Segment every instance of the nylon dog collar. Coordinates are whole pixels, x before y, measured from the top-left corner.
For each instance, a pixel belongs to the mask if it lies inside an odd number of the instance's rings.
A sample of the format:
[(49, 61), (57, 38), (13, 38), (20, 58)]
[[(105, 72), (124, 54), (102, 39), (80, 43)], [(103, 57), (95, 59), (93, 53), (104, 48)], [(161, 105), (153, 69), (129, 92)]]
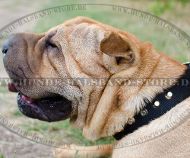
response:
[(123, 131), (116, 133), (114, 136), (115, 139), (119, 140), (125, 136), (133, 132), (139, 128), (145, 125), (146, 125), (153, 120), (158, 118), (163, 115), (174, 107), (181, 102), (190, 96), (190, 63), (184, 65), (188, 66), (187, 67), (187, 69), (184, 74), (180, 77), (175, 85), (166, 89), (161, 93), (157, 94), (153, 100), (152, 101), (144, 100), (144, 101), (146, 104), (144, 108), (132, 119), (126, 124), (123, 130)]

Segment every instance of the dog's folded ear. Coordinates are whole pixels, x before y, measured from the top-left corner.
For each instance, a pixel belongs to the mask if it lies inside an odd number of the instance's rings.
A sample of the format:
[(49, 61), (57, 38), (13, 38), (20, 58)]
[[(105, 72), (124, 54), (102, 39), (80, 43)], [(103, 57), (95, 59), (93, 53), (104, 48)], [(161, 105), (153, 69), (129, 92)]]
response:
[(136, 60), (138, 56), (138, 52), (139, 48), (138, 49), (139, 42), (135, 37), (128, 34), (117, 32), (109, 31), (111, 32), (105, 32), (104, 37), (100, 44), (100, 51), (104, 53), (104, 59), (103, 59), (106, 66), (114, 73), (120, 70), (125, 69), (129, 66), (135, 63)]

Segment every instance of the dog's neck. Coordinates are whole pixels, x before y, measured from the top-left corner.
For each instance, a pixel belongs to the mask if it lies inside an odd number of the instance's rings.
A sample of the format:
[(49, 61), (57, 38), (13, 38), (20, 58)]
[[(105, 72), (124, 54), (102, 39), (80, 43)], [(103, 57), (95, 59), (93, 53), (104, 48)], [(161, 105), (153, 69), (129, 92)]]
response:
[[(145, 144), (149, 141), (154, 142), (154, 144), (156, 140), (162, 140), (161, 143), (162, 145), (165, 139), (167, 143), (167, 139), (166, 140), (165, 137), (163, 141), (162, 136), (168, 136), (166, 137), (169, 138), (171, 133), (171, 136), (174, 141), (174, 135), (172, 135), (172, 131), (173, 133), (175, 130), (175, 134), (178, 138), (182, 139), (181, 136), (183, 135), (185, 136), (183, 132), (182, 134), (180, 130), (180, 126), (184, 126), (186, 124), (189, 131), (189, 127), (188, 125), (190, 121), (190, 97), (189, 97), (177, 105), (165, 114), (160, 117), (159, 118), (152, 121), (147, 125), (140, 128), (132, 133), (128, 134), (116, 144), (115, 148), (129, 147), (141, 144)], [(181, 141), (180, 140), (179, 145), (181, 145), (180, 142), (183, 143), (185, 142)], [(154, 139), (157, 138), (159, 139)]]
[[(145, 98), (151, 100), (159, 93), (170, 86), (166, 83), (158, 86), (146, 84), (148, 80), (146, 79), (152, 80), (160, 78), (165, 79), (171, 79), (175, 83), (185, 71), (187, 67), (173, 60), (162, 54), (158, 54), (151, 46), (149, 47), (146, 45), (142, 51), (141, 59), (138, 63), (138, 66), (133, 66), (111, 77), (110, 80), (116, 78), (124, 78), (124, 84), (120, 84), (112, 86), (108, 84), (105, 88), (92, 117), (88, 125), (83, 128), (83, 133), (86, 138), (93, 140), (103, 137), (112, 136), (116, 133), (122, 131), (126, 123), (138, 113), (146, 104), (144, 101)], [(129, 85), (130, 80), (134, 80), (137, 84), (133, 84)], [(140, 82), (136, 81), (140, 80)]]
[[(125, 105), (126, 110), (130, 110), (131, 116), (123, 131), (120, 132), (114, 135), (116, 139), (120, 139), (124, 136), (128, 134), (133, 132), (140, 127), (146, 125), (153, 120), (161, 116), (171, 109), (176, 105), (184, 100), (190, 96), (190, 89), (189, 82), (187, 86), (181, 86), (182, 82), (185, 81), (190, 82), (189, 78), (190, 76), (190, 69), (186, 67), (190, 65), (184, 65), (177, 63), (174, 61), (161, 54), (154, 66), (152, 67), (152, 71), (147, 71), (143, 70), (143, 72), (147, 72), (145, 82), (141, 81), (143, 83), (138, 86), (138, 91), (135, 96), (126, 100)], [(172, 97), (173, 93), (175, 93), (173, 99)], [(147, 80), (151, 81), (153, 82), (147, 82)], [(126, 95), (131, 96), (130, 93)], [(166, 59), (167, 63), (164, 62)], [(179, 83), (180, 85), (175, 85)]]

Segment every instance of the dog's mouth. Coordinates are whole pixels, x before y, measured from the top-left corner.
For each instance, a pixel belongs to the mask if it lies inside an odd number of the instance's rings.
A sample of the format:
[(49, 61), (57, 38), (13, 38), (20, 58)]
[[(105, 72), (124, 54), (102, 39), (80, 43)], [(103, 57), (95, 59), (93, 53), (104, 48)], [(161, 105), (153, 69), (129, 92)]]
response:
[(39, 120), (51, 122), (58, 121), (66, 119), (71, 115), (72, 109), (72, 102), (67, 99), (66, 98), (59, 95), (52, 95), (52, 97), (48, 97), (39, 99), (33, 99), (25, 95), (18, 91), (14, 83), (9, 83), (8, 86), (9, 91), (14, 92), (18, 92), (17, 103), (20, 111), (25, 115), (32, 118), (39, 119)]

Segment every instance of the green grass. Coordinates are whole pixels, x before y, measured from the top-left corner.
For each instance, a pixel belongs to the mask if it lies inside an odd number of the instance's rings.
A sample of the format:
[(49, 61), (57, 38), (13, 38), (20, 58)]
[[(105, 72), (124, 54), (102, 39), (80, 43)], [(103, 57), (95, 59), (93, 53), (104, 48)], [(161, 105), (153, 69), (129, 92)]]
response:
[(7, 93), (8, 91), (7, 87), (1, 86), (0, 87), (0, 93)]
[(108, 144), (112, 143), (116, 140), (112, 137), (111, 137), (100, 139), (96, 141), (90, 141), (83, 137), (82, 132), (82, 131), (76, 128), (72, 127), (69, 121), (69, 120), (62, 121), (50, 123), (32, 119), (28, 118), (24, 119), (22, 118), (26, 116), (22, 116), (24, 115), (17, 109), (11, 113), (13, 117), (18, 120), (21, 119), (20, 123), (17, 126), (26, 131), (32, 134), (37, 134), (42, 137), (47, 139), (50, 140), (50, 139), (58, 143), (63, 143), (65, 138), (72, 141), (72, 143), (74, 143), (82, 145), (91, 145)]
[(44, 138), (47, 138), (53, 140), (57, 142), (61, 142), (65, 140), (64, 139), (65, 137), (71, 139), (74, 143), (82, 145), (91, 145), (108, 144), (112, 143), (115, 141), (113, 137), (103, 138), (96, 141), (90, 141), (83, 137), (82, 132), (82, 131), (76, 128), (74, 128), (70, 125), (69, 120), (66, 120), (64, 121), (52, 123), (48, 123), (39, 121), (35, 121), (35, 123), (25, 123), (21, 125), (22, 128), (31, 133), (37, 133), (43, 135)]
[(23, 114), (17, 109), (14, 111), (13, 111), (12, 115), (18, 117), (23, 116)]
[(1, 153), (0, 154), (0, 158), (5, 158)]

